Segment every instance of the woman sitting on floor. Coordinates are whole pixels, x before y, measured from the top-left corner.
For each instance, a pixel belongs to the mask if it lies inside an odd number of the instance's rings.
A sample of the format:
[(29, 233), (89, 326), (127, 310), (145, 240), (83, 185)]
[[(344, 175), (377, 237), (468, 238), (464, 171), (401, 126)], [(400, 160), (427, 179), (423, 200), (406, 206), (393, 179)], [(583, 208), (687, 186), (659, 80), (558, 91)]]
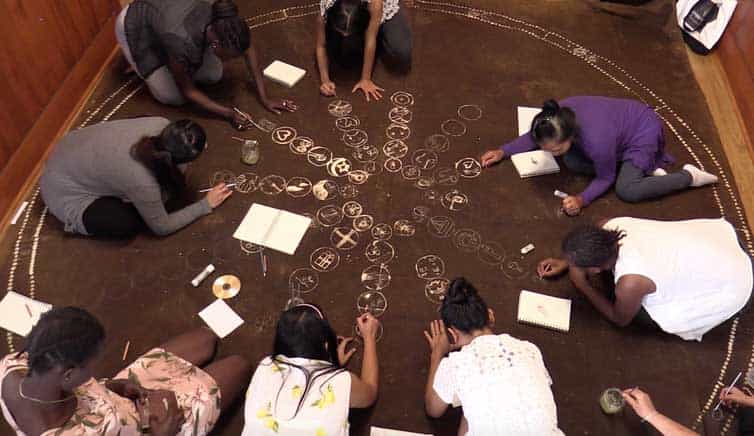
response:
[(376, 51), (383, 51), (385, 59), (391, 67), (404, 71), (410, 70), (412, 51), (412, 36), (405, 13), (400, 8), (398, 0), (320, 0), (320, 15), (317, 22), (316, 49), (316, 57), (321, 81), (320, 92), (326, 96), (336, 96), (336, 86), (330, 77), (330, 60), (345, 67), (350, 67), (357, 59), (362, 62), (361, 78), (353, 88), (352, 93), (361, 90), (368, 101), (372, 98), (379, 100), (384, 90), (375, 84), (372, 80)]
[(320, 308), (311, 304), (302, 304), (283, 312), (278, 322), (272, 357), (265, 357), (257, 368), (248, 389), (245, 407), (245, 424), (242, 435), (247, 436), (275, 435), (282, 436), (314, 435), (345, 436), (349, 434), (348, 416), (349, 408), (363, 408), (371, 406), (376, 399), (378, 388), (378, 363), (376, 347), (376, 339), (379, 323), (372, 315), (365, 314), (357, 318), (357, 325), (364, 342), (364, 351), (360, 376), (350, 372), (344, 367), (356, 349), (345, 350), (352, 338), (338, 338)]
[[(539, 350), (534, 344), (516, 339), (506, 334), (497, 335), (492, 330), (495, 320), (494, 314), (472, 285), (463, 278), (457, 278), (451, 282), (440, 310), (442, 320), (432, 321), (429, 332), (423, 332), (431, 349), (430, 367), (425, 395), (425, 413), (436, 418), (442, 416), (451, 404), (455, 407), (462, 406), (464, 415), (458, 434), (471, 436), (478, 435), (563, 435), (557, 426), (556, 407), (550, 386), (552, 382)], [(452, 346), (448, 340), (448, 332), (452, 340)]]
[(268, 110), (277, 113), (296, 110), (296, 105), (290, 100), (272, 100), (267, 96), (255, 47), (251, 42), (248, 24), (239, 16), (237, 6), (230, 0), (218, 0), (214, 2), (207, 0), (136, 0), (123, 8), (116, 22), (116, 37), (126, 59), (140, 77), (144, 79), (153, 97), (164, 104), (183, 105), (187, 99), (207, 111), (229, 120), (238, 128), (248, 127), (250, 118), (244, 113), (240, 113), (213, 100), (196, 87), (196, 82), (208, 84), (219, 82), (223, 75), (223, 62), (243, 56), (249, 73), (253, 76), (261, 102)]
[(47, 162), (40, 180), (41, 194), (51, 213), (64, 223), (66, 231), (95, 236), (121, 238), (135, 236), (146, 224), (156, 235), (166, 235), (176, 231), (218, 207), (232, 193), (223, 183), (215, 187), (203, 199), (172, 213), (166, 211), (164, 203), (169, 198), (177, 195), (186, 187), (183, 172), (186, 164), (196, 159), (206, 147), (206, 135), (201, 126), (190, 120), (171, 121), (160, 117), (144, 117), (102, 123), (70, 132), (59, 141)]
[[(745, 306), (751, 294), (753, 282), (751, 260), (739, 245), (734, 227), (723, 219), (699, 219), (683, 221), (661, 221), (624, 217), (604, 221), (600, 226), (589, 225), (576, 228), (567, 235), (562, 243), (563, 259), (544, 259), (538, 266), (538, 274), (543, 277), (553, 277), (567, 272), (575, 287), (589, 299), (599, 312), (618, 326), (626, 326), (635, 318), (644, 318), (644, 311), (663, 330), (687, 340), (701, 340), (705, 333), (733, 316)], [(614, 277), (614, 300), (591, 286), (589, 276), (611, 271)]]
[(55, 435), (67, 436), (95, 434), (109, 436), (149, 433), (158, 436), (189, 435), (207, 435), (222, 412), (226, 410), (241, 393), (243, 384), (248, 380), (249, 366), (242, 358), (235, 356), (211, 363), (217, 344), (215, 335), (206, 329), (198, 329), (177, 337), (148, 352), (111, 379), (94, 380), (92, 370), (97, 366), (105, 347), (105, 333), (102, 325), (91, 314), (77, 307), (55, 308), (44, 314), (26, 339), (23, 352), (9, 355), (0, 361), (1, 406), (5, 419), (19, 436)]
[(667, 175), (662, 166), (671, 163), (672, 159), (665, 151), (665, 142), (661, 120), (653, 109), (640, 101), (592, 96), (580, 96), (564, 99), (559, 103), (552, 100), (545, 102), (541, 112), (533, 120), (530, 131), (498, 149), (487, 151), (482, 155), (481, 162), (484, 167), (492, 165), (511, 155), (540, 148), (550, 152), (555, 156), (563, 156), (563, 162), (570, 171), (595, 177), (585, 190), (577, 195), (571, 195), (562, 200), (563, 210), (570, 215), (575, 215), (604, 193), (614, 184), (617, 196), (627, 202), (638, 202), (663, 196), (690, 187), (698, 187), (717, 182), (717, 177), (689, 164), (684, 165), (682, 170)]

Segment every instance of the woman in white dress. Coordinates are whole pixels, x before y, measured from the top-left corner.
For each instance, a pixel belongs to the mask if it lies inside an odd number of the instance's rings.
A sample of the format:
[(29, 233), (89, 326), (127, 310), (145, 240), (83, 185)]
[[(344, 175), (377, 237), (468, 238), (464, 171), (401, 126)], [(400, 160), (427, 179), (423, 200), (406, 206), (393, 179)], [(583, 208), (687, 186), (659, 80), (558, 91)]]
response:
[[(424, 333), (431, 350), (430, 366), (425, 395), (425, 407), (427, 414), (433, 417), (441, 417), (450, 405), (463, 407), (464, 416), (458, 434), (470, 436), (516, 435), (521, 436), (555, 436), (564, 434), (558, 429), (556, 407), (550, 386), (552, 382), (539, 350), (534, 344), (514, 338), (507, 334), (495, 334), (492, 329), (495, 320), (494, 313), (486, 304), (473, 286), (462, 277), (451, 282), (440, 311), (442, 319), (430, 323), (430, 331)], [(452, 345), (447, 338), (450, 333)]]
[(371, 314), (364, 314), (356, 320), (364, 345), (364, 352), (360, 377), (344, 368), (356, 349), (346, 350), (353, 338), (338, 338), (320, 308), (312, 304), (301, 304), (282, 313), (277, 325), (273, 354), (263, 359), (257, 368), (248, 389), (245, 410), (244, 436), (296, 436), (301, 435), (324, 436), (347, 436), (349, 431), (348, 416), (349, 408), (367, 408), (375, 402), (378, 390), (378, 364), (376, 348), (376, 339), (379, 323)]
[[(567, 272), (575, 287), (587, 297), (600, 313), (618, 326), (626, 326), (644, 310), (662, 330), (688, 340), (701, 340), (705, 333), (733, 316), (743, 308), (751, 296), (753, 280), (751, 260), (739, 245), (733, 226), (723, 219), (698, 219), (682, 221), (662, 221), (624, 217), (604, 221), (600, 226), (589, 225), (576, 228), (567, 235), (562, 244), (564, 259), (544, 259), (538, 266), (538, 274), (543, 277), (553, 277)], [(611, 271), (614, 276), (614, 301), (590, 284), (588, 276)]]

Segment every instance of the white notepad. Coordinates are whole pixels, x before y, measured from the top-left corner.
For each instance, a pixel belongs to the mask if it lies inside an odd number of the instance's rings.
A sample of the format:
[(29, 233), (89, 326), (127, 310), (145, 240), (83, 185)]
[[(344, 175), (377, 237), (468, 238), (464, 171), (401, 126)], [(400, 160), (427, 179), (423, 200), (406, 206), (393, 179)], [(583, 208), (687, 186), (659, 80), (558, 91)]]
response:
[(570, 325), (571, 300), (567, 299), (554, 297), (525, 290), (522, 290), (519, 297), (518, 316), (518, 321), (524, 323), (535, 325), (565, 332), (569, 331)]
[(199, 312), (199, 315), (210, 328), (216, 333), (219, 338), (224, 338), (237, 328), (244, 323), (244, 320), (234, 311), (222, 299), (218, 299)]
[(514, 154), (511, 156), (511, 160), (521, 178), (526, 178), (555, 173), (559, 172), (560, 168), (552, 153), (544, 150), (533, 150), (533, 151)]
[(249, 242), (293, 255), (311, 222), (311, 218), (286, 211), (254, 203), (249, 210), (234, 234), (234, 238)]
[(371, 426), (370, 436), (433, 436), (430, 434), (424, 434), (395, 430)]
[(529, 107), (517, 106), (518, 132), (519, 136), (520, 136), (530, 131), (531, 126), (532, 122), (536, 115), (540, 113), (542, 109), (541, 108)]
[(38, 322), (41, 315), (53, 308), (51, 304), (41, 302), (12, 291), (8, 291), (4, 298), (0, 301), (0, 327), (24, 337), (28, 335), (34, 325)]
[(305, 70), (291, 65), (278, 60), (276, 60), (263, 70), (263, 75), (267, 78), (290, 88), (292, 87), (306, 74)]

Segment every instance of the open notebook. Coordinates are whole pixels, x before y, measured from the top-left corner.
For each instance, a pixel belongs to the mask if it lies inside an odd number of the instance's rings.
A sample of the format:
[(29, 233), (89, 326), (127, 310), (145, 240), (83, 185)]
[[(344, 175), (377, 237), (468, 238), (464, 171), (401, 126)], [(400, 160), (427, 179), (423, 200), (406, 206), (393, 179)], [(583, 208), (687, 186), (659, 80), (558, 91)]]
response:
[(249, 242), (293, 255), (300, 242), (311, 223), (311, 218), (282, 210), (254, 203), (249, 210), (234, 234), (234, 238)]
[(294, 86), (307, 72), (303, 69), (299, 68), (278, 60), (276, 60), (263, 70), (263, 75), (267, 78), (290, 88)]
[(38, 322), (41, 315), (52, 308), (51, 304), (41, 302), (12, 291), (8, 291), (4, 298), (0, 301), (0, 327), (22, 336), (27, 336), (34, 325)]
[(525, 290), (522, 290), (519, 297), (518, 316), (518, 321), (520, 322), (548, 328), (565, 332), (569, 332), (570, 324), (571, 300), (546, 295)]

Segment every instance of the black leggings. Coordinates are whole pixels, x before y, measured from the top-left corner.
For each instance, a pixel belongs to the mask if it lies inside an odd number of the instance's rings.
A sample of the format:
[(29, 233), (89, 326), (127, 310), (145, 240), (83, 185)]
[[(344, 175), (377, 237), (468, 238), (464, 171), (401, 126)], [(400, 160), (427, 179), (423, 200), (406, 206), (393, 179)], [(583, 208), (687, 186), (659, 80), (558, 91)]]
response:
[(96, 200), (87, 207), (83, 214), (82, 218), (85, 229), (90, 235), (98, 237), (115, 238), (129, 238), (134, 236), (143, 230), (145, 226), (144, 222), (137, 209), (132, 204), (127, 203), (116, 197), (101, 197)]

